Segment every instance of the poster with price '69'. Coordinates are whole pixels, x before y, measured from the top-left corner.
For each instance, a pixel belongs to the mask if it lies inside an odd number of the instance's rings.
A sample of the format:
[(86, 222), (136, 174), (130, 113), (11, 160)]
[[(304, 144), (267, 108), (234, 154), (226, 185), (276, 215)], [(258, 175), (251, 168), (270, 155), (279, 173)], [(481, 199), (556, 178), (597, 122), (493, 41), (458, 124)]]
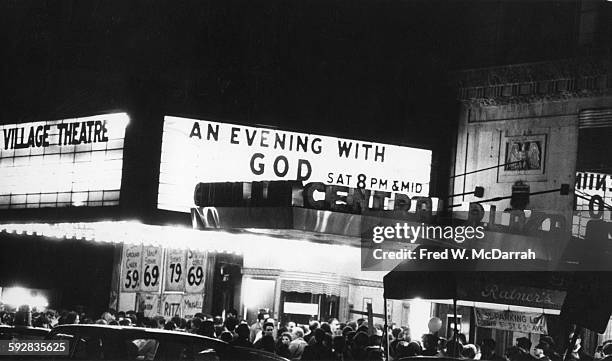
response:
[(204, 289), (204, 285), (206, 265), (206, 252), (187, 251), (187, 259), (186, 268), (187, 272), (186, 283), (186, 293), (202, 293)]
[(183, 250), (167, 250), (166, 256), (165, 275), (165, 284), (164, 291), (172, 291), (185, 292), (185, 287), (186, 269), (185, 271), (187, 252)]
[(162, 249), (158, 247), (143, 247), (142, 258), (142, 266), (140, 274), (142, 278), (140, 290), (144, 292), (159, 292), (161, 281), (162, 259)]
[(124, 292), (135, 292), (140, 290), (140, 284), (141, 282), (140, 275), (142, 256), (142, 251), (143, 247), (140, 245), (124, 245), (123, 250), (121, 273), (121, 290)]

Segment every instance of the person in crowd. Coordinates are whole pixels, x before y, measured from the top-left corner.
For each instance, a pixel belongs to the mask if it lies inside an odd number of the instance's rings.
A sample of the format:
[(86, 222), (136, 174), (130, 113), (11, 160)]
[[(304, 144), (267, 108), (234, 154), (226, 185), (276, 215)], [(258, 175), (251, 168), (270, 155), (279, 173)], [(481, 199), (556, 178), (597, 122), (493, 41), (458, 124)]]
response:
[(438, 348), (438, 337), (432, 334), (424, 334), (422, 337), (422, 342), (423, 348), (422, 355), (425, 356), (437, 356), (439, 351)]
[(552, 361), (562, 361), (562, 357), (556, 352), (554, 339), (551, 336), (545, 335), (541, 336), (539, 342), (537, 346), (538, 347), (543, 350), (545, 356), (546, 356)]
[(275, 352), (275, 343), (274, 339), (272, 335), (268, 333), (265, 333), (261, 338), (261, 339), (254, 343), (254, 348), (270, 352)]
[(257, 317), (257, 321), (251, 325), (250, 330), (250, 342), (254, 342), (257, 335), (257, 334), (263, 330), (263, 325), (265, 321), (265, 320), (269, 318), (269, 314), (262, 312), (260, 312)]
[(399, 340), (395, 347), (396, 348), (395, 353), (394, 359), (400, 359), (405, 357), (422, 356), (422, 350), (421, 346), (418, 342), (414, 341), (410, 342), (402, 340)]
[(60, 317), (59, 324), (78, 324), (80, 320), (79, 321), (79, 316), (76, 312), (72, 311), (71, 311)]
[(316, 360), (330, 360), (332, 357), (331, 349), (331, 345), (326, 344), (325, 340), (326, 336), (326, 332), (322, 328), (318, 328), (313, 331), (312, 341), (305, 348), (301, 359), (305, 361)]
[(43, 328), (50, 328), (50, 323), (49, 321), (44, 314), (39, 314), (37, 317), (33, 318), (32, 322), (32, 326), (34, 327)]
[(332, 335), (337, 335), (339, 331), (339, 322), (337, 318), (332, 318), (328, 320), (328, 323), (330, 327)]
[(349, 325), (345, 326), (342, 330), (342, 331), (341, 335), (345, 337), (346, 338), (348, 333), (352, 331), (354, 331), (354, 329), (350, 326)]
[(389, 345), (389, 354), (391, 358), (395, 358), (396, 356), (396, 352), (397, 344), (401, 341), (400, 336), (402, 333), (402, 329), (398, 327), (392, 329), (390, 335), (391, 333), (391, 341)]
[(226, 319), (224, 321), (224, 326), (227, 330), (234, 333), (237, 326), (239, 323), (238, 318), (232, 313), (230, 313)]
[(367, 360), (368, 354), (366, 349), (369, 345), (369, 338), (367, 333), (361, 332), (357, 332), (354, 337), (351, 348), (351, 353), (354, 360)]
[(202, 321), (200, 328), (197, 333), (197, 334), (213, 338), (215, 337), (215, 333), (214, 324), (212, 320), (207, 320)]
[(347, 323), (347, 327), (349, 327), (354, 331), (356, 331), (358, 327), (358, 325), (356, 321), (352, 321)]
[(290, 322), (287, 322), (286, 326), (287, 330), (287, 332), (292, 333), (294, 328), (296, 327), (296, 323), (292, 321), (288, 321)]
[(253, 347), (253, 343), (251, 342), (250, 341), (250, 329), (248, 325), (249, 324), (243, 323), (239, 324), (236, 328), (236, 337), (230, 344), (234, 346), (247, 347)]
[(541, 343), (539, 343), (534, 347), (533, 352), (533, 356), (536, 360), (541, 361), (551, 361), (549, 357), (545, 355), (544, 351), (542, 347), (543, 347)]
[[(155, 328), (163, 329), (165, 325), (166, 322), (163, 316), (156, 316), (154, 319), (154, 320), (156, 324)], [(111, 324), (110, 321), (109, 324)]]
[(214, 327), (214, 331), (215, 337), (219, 338), (223, 332), (229, 331), (225, 328), (225, 327), (223, 323), (219, 323), (221, 324), (215, 324)]
[[(456, 339), (450, 339), (446, 344), (444, 355), (448, 357), (460, 357), (463, 349), (463, 346), (460, 341), (454, 340)], [(425, 354), (425, 349), (423, 354), (424, 356)], [(430, 356), (434, 356), (436, 355), (432, 355)], [(436, 344), (437, 346), (437, 341)]]
[(346, 335), (346, 342), (348, 347), (351, 348), (352, 348), (354, 341), (354, 339), (357, 333), (356, 331), (349, 331)]
[(514, 346), (507, 348), (505, 356), (507, 360), (512, 361), (525, 361), (524, 351), (523, 353), (518, 346)]
[(263, 327), (263, 331), (258, 335), (260, 337), (256, 337), (256, 341), (254, 343), (255, 348), (259, 348), (261, 349), (262, 347), (260, 343), (264, 336), (270, 336), (274, 341), (274, 323), (268, 321), (264, 323)]
[(369, 344), (366, 348), (367, 356), (368, 360), (378, 360), (382, 361), (384, 355), (383, 350), (381, 346), (382, 334), (382, 330), (377, 329), (376, 334), (369, 335)]
[(203, 321), (202, 319), (198, 317), (195, 317), (190, 320), (191, 322), (190, 326), (188, 331), (195, 334), (199, 330), (201, 326)]
[(282, 357), (289, 359), (291, 355), (290, 356), (289, 346), (292, 340), (292, 336), (291, 333), (287, 332), (283, 332), (277, 340), (276, 347), (276, 354)]
[(330, 323), (322, 322), (319, 327), (320, 328), (326, 333), (328, 334), (332, 334), (332, 331)]
[(517, 347), (525, 354), (529, 355), (531, 350), (532, 343), (529, 338), (525, 337), (521, 337), (516, 339), (516, 347)]
[(482, 340), (480, 344), (481, 352), (481, 360), (498, 361), (504, 361), (506, 359), (496, 354), (496, 341), (490, 338), (487, 338)]
[(174, 323), (175, 327), (176, 325), (175, 330), (179, 331), (184, 329), (185, 328), (181, 327), (182, 320), (180, 316), (176, 315), (172, 317), (171, 320)]
[(295, 361), (300, 360), (303, 354), (305, 348), (308, 344), (304, 339), (304, 332), (302, 328), (296, 327), (293, 331), (292, 336), (292, 340), (289, 345), (290, 359)]
[[(164, 330), (174, 331), (176, 328), (176, 327), (175, 323), (171, 320), (167, 322), (166, 322), (164, 326)], [(120, 323), (125, 320), (119, 321)]]
[(304, 340), (308, 343), (310, 343), (311, 338), (314, 336), (314, 331), (320, 327), (320, 323), (318, 321), (314, 320), (309, 323), (309, 331), (306, 335), (305, 333)]
[(225, 342), (229, 343), (234, 340), (233, 339), (234, 337), (232, 333), (228, 331), (223, 331), (219, 338), (219, 339)]
[(284, 326), (279, 328), (278, 329), (275, 334), (275, 340), (277, 340), (278, 341), (281, 337), (283, 333), (288, 332), (290, 333), (287, 328), (287, 327)]
[(104, 320), (107, 323), (111, 321), (111, 320), (115, 320), (115, 317), (109, 312), (107, 311), (101, 314), (100, 319)]
[(366, 333), (367, 334), (369, 333), (369, 329), (367, 323), (365, 322), (361, 324), (362, 325), (358, 327), (356, 331), (357, 333), (362, 332)]
[(346, 343), (346, 339), (343, 335), (333, 336), (332, 343), (332, 350), (333, 354), (332, 356), (332, 360), (337, 361), (347, 361), (352, 359)]
[[(582, 347), (582, 336), (579, 334), (577, 334), (576, 341), (573, 348), (570, 352), (566, 352), (567, 357), (564, 359), (567, 361), (592, 361), (594, 356), (588, 355)], [(569, 335), (569, 344), (571, 345), (572, 340), (574, 336), (574, 332)]]
[(471, 359), (472, 360), (476, 359), (477, 356), (479, 352), (476, 345), (472, 344), (468, 344), (464, 346), (461, 352), (461, 356), (467, 359)]

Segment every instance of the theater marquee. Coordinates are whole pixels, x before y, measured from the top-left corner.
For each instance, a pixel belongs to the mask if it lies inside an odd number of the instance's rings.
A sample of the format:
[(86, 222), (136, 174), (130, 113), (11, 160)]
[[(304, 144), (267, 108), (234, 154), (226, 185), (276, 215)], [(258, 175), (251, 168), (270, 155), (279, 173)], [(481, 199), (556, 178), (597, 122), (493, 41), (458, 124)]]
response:
[(119, 204), (123, 159), (123, 146), (126, 127), (129, 121), (128, 114), (118, 113), (88, 117), (5, 125), (0, 126), (0, 202), (0, 209), (82, 206), (109, 206)]
[(320, 182), (326, 184), (368, 189), (376, 191), (400, 193), (412, 196), (429, 196), (429, 184), (431, 168), (431, 151), (407, 147), (271, 129), (166, 116), (164, 124), (158, 204), (158, 208), (188, 213), (194, 205), (194, 188), (199, 183), (271, 181), (278, 180), (297, 180), (306, 183)]

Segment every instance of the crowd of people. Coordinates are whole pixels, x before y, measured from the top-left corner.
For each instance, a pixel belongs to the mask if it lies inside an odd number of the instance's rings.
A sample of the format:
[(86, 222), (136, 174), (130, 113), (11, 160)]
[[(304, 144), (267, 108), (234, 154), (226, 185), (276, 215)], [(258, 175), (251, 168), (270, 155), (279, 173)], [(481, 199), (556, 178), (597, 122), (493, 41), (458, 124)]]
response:
[(265, 313), (260, 313), (256, 322), (251, 324), (239, 319), (236, 312), (229, 312), (225, 317), (196, 314), (194, 318), (187, 319), (176, 316), (170, 319), (159, 316), (150, 318), (136, 311), (120, 312), (109, 310), (96, 319), (77, 311), (49, 311), (32, 313), (27, 309), (21, 309), (16, 312), (0, 312), (0, 324), (49, 328), (64, 324), (94, 324), (145, 327), (192, 333), (217, 338), (234, 346), (249, 347), (275, 353), (292, 361), (327, 360), (341, 361), (358, 360), (385, 360), (387, 349), (390, 361), (416, 356), (426, 356), (495, 361), (591, 361), (595, 360), (612, 361), (612, 340), (604, 342), (593, 356), (587, 354), (581, 346), (581, 337), (576, 335), (573, 349), (560, 354), (551, 336), (541, 336), (537, 345), (533, 348), (530, 340), (524, 337), (518, 338), (515, 345), (508, 347), (504, 355), (497, 355), (495, 339), (484, 339), (476, 344), (467, 343), (465, 335), (461, 334), (448, 340), (435, 334), (425, 334), (419, 340), (412, 339), (409, 328), (403, 327), (390, 329), (388, 343), (383, 339), (383, 326), (379, 324), (370, 327), (364, 318), (343, 324), (334, 318), (324, 322), (313, 320), (306, 326), (289, 321), (282, 325)]

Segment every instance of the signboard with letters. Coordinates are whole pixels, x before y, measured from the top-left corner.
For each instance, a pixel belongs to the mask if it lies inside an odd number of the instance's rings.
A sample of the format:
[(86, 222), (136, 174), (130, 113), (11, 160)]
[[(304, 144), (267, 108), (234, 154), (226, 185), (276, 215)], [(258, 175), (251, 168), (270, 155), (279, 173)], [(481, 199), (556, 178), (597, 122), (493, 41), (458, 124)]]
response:
[(154, 317), (160, 315), (160, 298), (159, 294), (149, 293), (143, 293), (139, 294), (138, 305), (139, 305), (138, 309), (143, 312), (145, 317), (150, 317), (148, 318)]
[(159, 291), (161, 281), (162, 259), (162, 248), (158, 247), (143, 247), (143, 257), (141, 274), (142, 276), (141, 291), (146, 292), (155, 292)]
[[(171, 317), (177, 314), (191, 315), (202, 311), (204, 296), (207, 262), (207, 252), (184, 250), (166, 250), (160, 247), (136, 245), (124, 245), (121, 263), (121, 297), (136, 297), (136, 302), (138, 309), (150, 315), (162, 315), (166, 317)], [(162, 288), (162, 279), (164, 284)]]
[(528, 313), (487, 309), (475, 308), (475, 318), (477, 327), (491, 328), (508, 331), (528, 333), (547, 334), (548, 332), (546, 318), (545, 314)]
[(0, 209), (82, 206), (113, 206), (119, 204), (123, 161), (123, 153), (125, 130), (130, 118), (124, 113), (118, 113), (87, 117), (16, 124), (0, 125)]
[(206, 258), (207, 254), (204, 252), (188, 251), (185, 269), (187, 273), (186, 280), (185, 291), (188, 293), (203, 293), (205, 284)]
[(576, 196), (575, 200), (576, 201), (572, 225), (572, 236), (584, 239), (586, 237), (588, 225), (590, 221), (594, 221), (609, 223), (608, 229), (612, 232), (612, 201), (612, 175), (603, 173), (583, 172), (577, 172), (576, 176), (575, 189)]
[(124, 245), (123, 250), (123, 254), (121, 268), (121, 280), (120, 280), (122, 292), (135, 292), (140, 291), (141, 279), (141, 273), (142, 255), (143, 247), (140, 245)]
[(176, 316), (183, 316), (182, 303), (183, 294), (165, 294), (162, 298), (161, 306), (162, 310), (162, 316), (166, 318), (170, 318)]
[(182, 299), (182, 307), (183, 317), (188, 318), (193, 318), (197, 313), (201, 313), (203, 309), (204, 302), (204, 298), (203, 294), (185, 294)]
[(392, 192), (415, 196), (428, 197), (432, 154), (429, 150), (294, 132), (166, 116), (164, 123), (158, 202), (158, 208), (188, 213), (194, 204), (193, 198), (194, 190), (198, 183), (273, 181), (280, 180), (310, 183), (319, 182), (328, 185), (336, 185), (385, 192)]
[(550, 309), (560, 310), (566, 297), (567, 291), (520, 286), (515, 286), (504, 284), (486, 283), (484, 284), (474, 283), (464, 285), (458, 289), (458, 298), (467, 300), (491, 303)]
[(174, 291), (185, 292), (185, 280), (186, 254), (186, 250), (167, 250), (165, 273), (165, 281), (166, 279), (164, 290), (167, 291)]

